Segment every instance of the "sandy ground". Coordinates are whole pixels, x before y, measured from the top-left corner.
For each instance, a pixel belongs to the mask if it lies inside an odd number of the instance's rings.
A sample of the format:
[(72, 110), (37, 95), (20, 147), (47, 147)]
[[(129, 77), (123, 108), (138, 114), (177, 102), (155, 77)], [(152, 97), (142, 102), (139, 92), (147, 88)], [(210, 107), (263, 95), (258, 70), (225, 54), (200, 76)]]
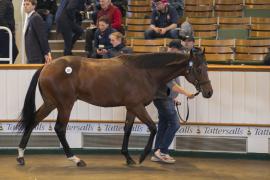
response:
[[(258, 160), (249, 160), (205, 158), (198, 158), (176, 157), (176, 163), (172, 165), (151, 162), (149, 157), (141, 165), (127, 166), (122, 155), (104, 155), (79, 155), (79, 157), (87, 163), (87, 167), (79, 168), (74, 164), (66, 159), (64, 155), (25, 155), (26, 165), (23, 167), (18, 166), (15, 160), (15, 155), (0, 155), (1, 164), (0, 165), (0, 180), (71, 180), (102, 179), (107, 180), (112, 179), (119, 180), (124, 179), (141, 180), (150, 179), (156, 180), (160, 179), (187, 180), (237, 180), (241, 179), (246, 180), (270, 180), (270, 161)], [(138, 160), (137, 154), (134, 159)]]

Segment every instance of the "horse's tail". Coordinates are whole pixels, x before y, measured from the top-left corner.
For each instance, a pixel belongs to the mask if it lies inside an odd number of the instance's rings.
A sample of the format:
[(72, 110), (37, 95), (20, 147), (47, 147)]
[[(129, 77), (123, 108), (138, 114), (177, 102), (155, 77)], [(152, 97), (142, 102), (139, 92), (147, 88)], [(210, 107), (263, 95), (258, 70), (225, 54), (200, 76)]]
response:
[(35, 103), (36, 85), (37, 86), (40, 73), (44, 66), (37, 70), (33, 76), (25, 98), (24, 104), (17, 126), (20, 132), (24, 132), (28, 130), (33, 127), (35, 119), (36, 106)]

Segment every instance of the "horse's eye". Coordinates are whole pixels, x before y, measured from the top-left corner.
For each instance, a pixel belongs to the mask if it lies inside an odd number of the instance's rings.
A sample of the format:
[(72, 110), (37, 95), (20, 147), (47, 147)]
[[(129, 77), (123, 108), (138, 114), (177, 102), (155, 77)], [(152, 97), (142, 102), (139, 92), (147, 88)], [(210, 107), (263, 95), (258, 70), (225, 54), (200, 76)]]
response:
[(201, 68), (197, 68), (196, 72), (197, 70), (197, 74), (198, 72), (200, 75), (201, 71)]

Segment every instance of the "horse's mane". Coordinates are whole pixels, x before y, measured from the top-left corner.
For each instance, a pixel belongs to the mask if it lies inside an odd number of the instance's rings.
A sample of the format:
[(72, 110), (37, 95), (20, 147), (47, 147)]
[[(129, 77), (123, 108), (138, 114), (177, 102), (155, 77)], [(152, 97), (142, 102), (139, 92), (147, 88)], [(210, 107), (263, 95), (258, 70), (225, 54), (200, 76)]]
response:
[(172, 64), (179, 64), (182, 62), (187, 60), (188, 59), (188, 55), (177, 53), (148, 53), (144, 54), (131, 54), (127, 55), (127, 54), (116, 57), (124, 63), (122, 64), (133, 66), (139, 68), (146, 68), (144, 69), (151, 68), (157, 68), (171, 65)]

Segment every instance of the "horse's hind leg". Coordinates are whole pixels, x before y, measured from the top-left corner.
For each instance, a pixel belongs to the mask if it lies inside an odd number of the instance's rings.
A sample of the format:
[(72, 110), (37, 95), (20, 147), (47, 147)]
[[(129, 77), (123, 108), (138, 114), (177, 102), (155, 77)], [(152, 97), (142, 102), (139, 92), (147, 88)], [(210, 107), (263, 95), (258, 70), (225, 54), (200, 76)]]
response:
[(29, 140), (31, 134), (33, 130), (39, 123), (40, 122), (50, 114), (55, 108), (53, 105), (43, 103), (40, 108), (36, 111), (36, 117), (34, 121), (35, 121), (33, 126), (32, 127), (32, 128), (26, 130), (23, 135), (19, 145), (18, 154), (17, 163), (18, 161), (19, 165), (23, 165), (25, 164), (24, 157), (24, 151), (26, 147)]
[(133, 114), (129, 111), (127, 111), (126, 118), (126, 120), (124, 130), (124, 137), (122, 147), (121, 153), (125, 156), (127, 164), (129, 165), (132, 164), (136, 164), (134, 160), (130, 157), (128, 150), (128, 145), (129, 139), (132, 129), (133, 124), (135, 119), (135, 115)]
[(150, 134), (147, 145), (145, 147), (143, 153), (142, 153), (140, 158), (139, 163), (142, 163), (146, 157), (151, 151), (153, 143), (154, 138), (157, 131), (156, 125), (155, 124), (151, 118), (143, 105), (139, 105), (131, 109), (132, 112), (145, 124), (146, 124), (150, 131)]
[(66, 139), (66, 130), (70, 115), (72, 107), (72, 106), (68, 108), (58, 108), (58, 114), (57, 121), (54, 128), (57, 135), (63, 147), (63, 149), (68, 159), (74, 162), (77, 166), (82, 167), (86, 166), (86, 164), (85, 162), (81, 160), (72, 153), (68, 143)]

